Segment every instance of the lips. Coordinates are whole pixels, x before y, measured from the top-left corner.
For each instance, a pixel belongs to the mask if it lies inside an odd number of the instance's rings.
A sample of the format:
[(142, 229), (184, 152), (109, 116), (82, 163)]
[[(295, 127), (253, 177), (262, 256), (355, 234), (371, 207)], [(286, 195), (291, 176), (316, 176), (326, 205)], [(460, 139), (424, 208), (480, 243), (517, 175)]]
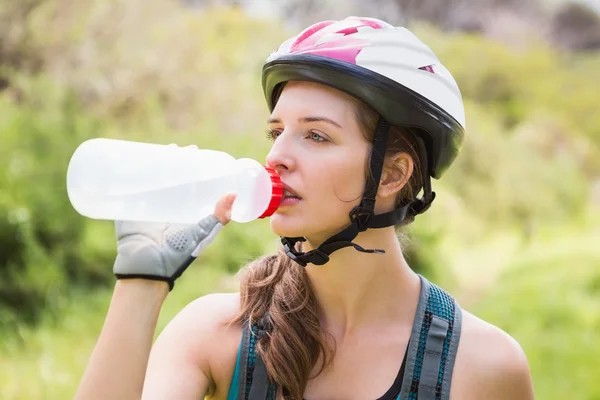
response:
[(284, 188), (283, 197), (286, 198), (296, 198), (301, 199), (301, 197), (292, 189), (287, 185), (285, 184), (283, 184), (283, 190)]

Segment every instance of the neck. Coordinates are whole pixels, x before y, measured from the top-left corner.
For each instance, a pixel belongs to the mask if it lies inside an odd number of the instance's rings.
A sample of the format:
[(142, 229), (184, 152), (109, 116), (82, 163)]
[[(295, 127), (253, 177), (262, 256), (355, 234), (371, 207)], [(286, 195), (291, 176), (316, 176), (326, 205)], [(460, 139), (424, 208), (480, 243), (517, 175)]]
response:
[[(353, 242), (367, 249), (384, 249), (386, 254), (360, 253), (351, 246), (331, 253), (330, 259), (325, 265), (319, 266), (308, 264), (306, 270), (322, 309), (324, 328), (335, 336), (343, 337), (366, 327), (379, 327), (395, 323), (405, 323), (412, 324), (418, 301), (420, 286), (420, 279), (409, 267), (403, 255), (393, 227), (369, 230), (359, 234)], [(308, 251), (313, 248), (309, 239), (303, 245), (303, 250)]]

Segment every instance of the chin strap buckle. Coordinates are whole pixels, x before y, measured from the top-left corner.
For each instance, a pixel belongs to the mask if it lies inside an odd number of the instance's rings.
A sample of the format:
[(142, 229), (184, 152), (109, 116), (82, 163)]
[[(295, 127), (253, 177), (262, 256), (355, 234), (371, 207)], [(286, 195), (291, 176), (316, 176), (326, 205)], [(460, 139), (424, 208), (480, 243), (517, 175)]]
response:
[(424, 195), (423, 198), (415, 200), (410, 204), (410, 213), (413, 217), (417, 215), (421, 214), (428, 210), (432, 204), (432, 203), (436, 196), (436, 192), (430, 192), (430, 195)]
[(374, 205), (375, 201), (370, 199), (363, 199), (363, 201), (350, 212), (350, 217), (351, 221), (355, 224), (359, 232), (362, 232), (368, 229), (374, 214)]
[(281, 237), (281, 241), (283, 245), (285, 253), (288, 257), (305, 268), (307, 264), (304, 260), (304, 253), (296, 251), (295, 247), (296, 243), (300, 242), (304, 242), (306, 239), (302, 237), (297, 237), (291, 238), (285, 237)]
[(367, 230), (369, 226), (373, 213), (362, 209), (361, 206), (356, 206), (351, 212), (351, 220), (357, 227), (360, 232)]
[(306, 253), (302, 252), (295, 251), (295, 243), (306, 240), (303, 238), (294, 238), (291, 240), (285, 237), (281, 239), (286, 255), (291, 259), (303, 267), (306, 267), (309, 262), (316, 265), (322, 265), (326, 264), (329, 260), (329, 255), (325, 252), (319, 249), (312, 250)]

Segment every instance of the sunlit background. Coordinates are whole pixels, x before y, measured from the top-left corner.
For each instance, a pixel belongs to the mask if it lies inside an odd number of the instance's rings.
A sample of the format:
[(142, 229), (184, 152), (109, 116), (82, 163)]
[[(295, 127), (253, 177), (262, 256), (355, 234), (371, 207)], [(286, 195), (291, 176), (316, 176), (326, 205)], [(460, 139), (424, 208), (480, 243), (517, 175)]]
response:
[[(0, 0), (0, 399), (71, 399), (104, 320), (114, 281), (112, 266), (116, 250), (112, 222), (87, 220), (72, 209), (65, 190), (66, 164), (77, 145), (90, 137), (108, 137), (204, 147), (263, 161), (270, 145), (263, 135), (267, 112), (260, 85), (261, 64), (280, 42), (315, 21), (364, 14), (408, 26), (437, 53), (456, 78), (466, 102), (468, 130), (462, 154), (441, 181), (433, 181), (438, 197), (428, 214), (416, 218), (406, 250), (413, 267), (451, 292), (465, 308), (507, 331), (520, 342), (529, 358), (538, 399), (600, 399), (600, 103), (600, 0), (575, 2), (560, 0), (291, 0), (218, 1), (188, 0)], [(277, 240), (264, 220), (245, 224), (231, 224), (180, 281), (167, 300), (160, 319), (160, 329), (189, 301), (208, 292), (237, 290), (235, 274), (246, 261), (276, 248)]]

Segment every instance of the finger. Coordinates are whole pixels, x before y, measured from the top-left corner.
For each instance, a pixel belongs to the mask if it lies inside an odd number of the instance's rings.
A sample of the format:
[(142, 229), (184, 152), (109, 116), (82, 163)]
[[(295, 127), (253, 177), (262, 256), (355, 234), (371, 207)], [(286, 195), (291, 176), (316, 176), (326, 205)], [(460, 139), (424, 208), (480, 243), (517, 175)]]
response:
[(226, 225), (231, 219), (231, 211), (237, 194), (227, 194), (220, 199), (217, 203), (215, 207), (214, 215), (219, 221), (222, 225)]
[(200, 229), (195, 231), (198, 233), (197, 240), (198, 245), (193, 251), (191, 255), (192, 258), (195, 258), (210, 244), (223, 228), (223, 224), (219, 223), (214, 216), (209, 216), (202, 220), (196, 227)]

